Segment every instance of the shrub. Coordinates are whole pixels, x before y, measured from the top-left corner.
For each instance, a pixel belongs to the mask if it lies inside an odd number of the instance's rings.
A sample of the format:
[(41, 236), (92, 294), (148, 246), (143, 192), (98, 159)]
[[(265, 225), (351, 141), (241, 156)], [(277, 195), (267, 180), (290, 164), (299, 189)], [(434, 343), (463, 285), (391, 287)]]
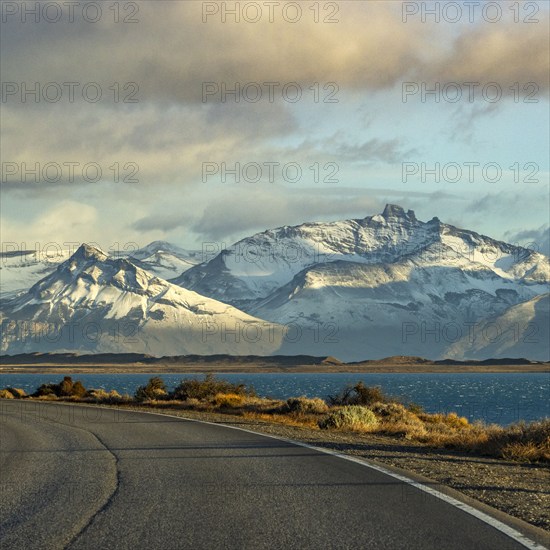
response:
[(139, 386), (135, 393), (135, 399), (140, 402), (148, 400), (160, 400), (164, 399), (168, 397), (168, 393), (164, 382), (162, 378), (158, 377), (152, 377), (148, 382), (146, 386)]
[(408, 412), (402, 404), (396, 403), (390, 403), (376, 402), (369, 407), (376, 415), (386, 420), (402, 420), (406, 417)]
[(541, 446), (531, 442), (521, 443), (517, 442), (515, 443), (509, 443), (502, 448), (502, 455), (505, 459), (525, 462), (550, 461), (550, 451), (547, 444), (545, 451)]
[(425, 435), (426, 431), (424, 425), (418, 416), (399, 403), (375, 403), (369, 407), (379, 419), (380, 423), (376, 430), (377, 432), (402, 437), (409, 439), (417, 438)]
[(56, 397), (56, 393), (54, 389), (55, 384), (43, 384), (30, 396), (35, 397), (53, 396)]
[(108, 399), (109, 394), (103, 389), (91, 389), (89, 392), (89, 397), (95, 401), (104, 401)]
[(65, 376), (60, 384), (57, 385), (57, 392), (54, 388), (54, 393), (58, 396), (62, 397), (67, 396), (73, 395), (72, 390), (73, 392), (73, 382), (71, 376)]
[(88, 392), (88, 396), (93, 400), (97, 402), (102, 402), (115, 403), (125, 400), (116, 390), (112, 390), (108, 392), (102, 389), (93, 389)]
[(333, 396), (328, 396), (329, 404), (336, 406), (359, 405), (369, 406), (370, 405), (377, 402), (395, 402), (395, 399), (389, 397), (384, 394), (380, 387), (368, 387), (361, 381), (352, 386), (347, 386), (337, 394)]
[(87, 391), (86, 389), (80, 381), (76, 381), (73, 385), (71, 392), (71, 396), (82, 398), (86, 396), (87, 395)]
[(465, 417), (458, 417), (457, 413), (451, 412), (444, 417), (444, 422), (448, 425), (455, 428), (461, 428), (469, 426), (469, 420)]
[(239, 394), (231, 393), (219, 393), (215, 395), (213, 401), (214, 405), (221, 408), (238, 408), (242, 406), (244, 402), (244, 396)]
[(483, 453), (500, 456), (510, 459), (525, 461), (543, 461), (550, 462), (550, 417), (543, 420), (526, 424), (522, 422), (504, 428), (488, 430), (487, 437), (476, 445), (474, 449)]
[(202, 400), (210, 399), (214, 398), (217, 394), (233, 394), (245, 396), (251, 396), (255, 395), (254, 389), (247, 389), (244, 384), (234, 384), (224, 380), (217, 379), (211, 374), (207, 374), (203, 380), (193, 379), (185, 379), (180, 382), (171, 395), (172, 399), (185, 400), (192, 398)]
[(371, 429), (377, 427), (378, 421), (374, 413), (369, 409), (363, 406), (355, 405), (345, 406), (330, 413), (323, 419), (319, 423), (319, 427), (323, 429)]
[(0, 398), (5, 399), (14, 399), (14, 395), (7, 389), (1, 389), (0, 392)]
[(22, 389), (10, 387), (6, 388), (16, 399), (23, 398), (27, 396), (26, 392)]
[(322, 414), (328, 412), (328, 407), (325, 401), (319, 398), (309, 398), (302, 396), (303, 397), (291, 398), (288, 399), (281, 409), (281, 412), (308, 414)]
[(65, 376), (59, 384), (42, 384), (37, 391), (32, 394), (32, 397), (43, 397), (47, 396), (51, 398), (56, 397), (76, 397), (80, 398), (85, 396), (88, 393), (80, 381), (73, 382), (71, 376)]
[(407, 404), (407, 406), (408, 410), (413, 413), (418, 415), (419, 414), (424, 413), (424, 408), (419, 404), (412, 402), (411, 402)]

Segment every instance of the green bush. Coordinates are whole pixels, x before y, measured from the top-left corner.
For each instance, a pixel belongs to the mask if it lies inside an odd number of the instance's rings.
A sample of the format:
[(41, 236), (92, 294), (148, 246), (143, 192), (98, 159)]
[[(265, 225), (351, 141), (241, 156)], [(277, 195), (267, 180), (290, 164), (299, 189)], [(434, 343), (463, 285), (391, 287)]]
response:
[(162, 378), (158, 377), (152, 377), (148, 382), (146, 386), (139, 386), (135, 393), (135, 399), (140, 402), (148, 400), (159, 400), (168, 398), (168, 393), (164, 382)]
[(245, 396), (254, 396), (255, 392), (252, 388), (248, 388), (243, 384), (234, 384), (224, 380), (216, 379), (214, 375), (208, 373), (203, 380), (193, 379), (185, 379), (181, 381), (171, 394), (171, 399), (181, 400), (194, 399), (203, 400), (212, 399), (218, 394), (233, 394)]
[(322, 429), (368, 429), (377, 426), (378, 421), (374, 413), (369, 409), (363, 406), (354, 405), (346, 406), (329, 413), (326, 417), (319, 421), (319, 427)]

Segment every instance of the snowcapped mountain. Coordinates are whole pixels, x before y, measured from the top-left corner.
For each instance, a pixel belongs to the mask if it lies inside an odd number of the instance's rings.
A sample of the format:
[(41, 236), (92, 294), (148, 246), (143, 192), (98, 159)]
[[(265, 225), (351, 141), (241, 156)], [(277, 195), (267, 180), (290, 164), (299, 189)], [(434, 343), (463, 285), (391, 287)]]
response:
[[(473, 356), (486, 357), (504, 357), (512, 351), (514, 357), (532, 357), (542, 360), (548, 360), (548, 349), (550, 337), (550, 294), (544, 294), (509, 308), (501, 315), (491, 318), (481, 324), (479, 328), (470, 334), (466, 334), (449, 348), (449, 356), (460, 358)], [(538, 347), (540, 354), (534, 352)]]
[[(550, 268), (547, 256), (447, 224), (436, 218), (420, 222), (412, 211), (388, 204), (382, 213), (361, 219), (327, 223), (311, 223), (268, 230), (237, 242), (205, 263), (198, 252), (189, 252), (159, 240), (125, 257), (113, 257), (85, 244), (62, 262), (37, 258), (30, 254), (7, 257), (0, 275), (9, 274), (7, 287), (36, 282), (29, 290), (3, 295), (0, 310), (2, 353), (16, 353), (37, 351), (128, 352), (145, 353), (157, 356), (191, 354), (267, 355), (271, 354), (333, 356), (348, 362), (398, 355), (462, 359), (525, 357), (535, 360), (550, 360), (549, 296)], [(182, 274), (169, 282), (163, 278), (177, 272)], [(20, 267), (9, 264), (27, 258)]]
[(0, 254), (0, 293), (11, 293), (20, 290), (29, 288), (39, 280), (54, 271), (60, 263), (68, 259), (70, 255), (70, 250), (57, 249), (37, 250), (25, 250), (7, 251)]
[[(67, 260), (74, 251), (57, 246), (40, 250), (34, 250), (12, 251), (0, 253), (0, 293), (11, 293), (28, 289), (41, 279), (55, 270), (59, 264)], [(198, 264), (202, 261), (202, 251), (189, 251), (164, 241), (154, 241), (148, 245), (131, 253), (121, 252), (111, 255), (116, 258), (130, 258), (134, 264), (164, 279), (169, 279), (179, 275), (191, 267)]]
[(28, 291), (2, 301), (0, 313), (2, 353), (18, 353), (35, 351), (134, 352), (160, 356), (168, 355), (225, 353), (232, 354), (254, 353), (271, 354), (280, 347), (281, 331), (274, 325), (254, 318), (228, 305), (184, 289), (159, 278), (135, 265), (126, 258), (111, 259), (99, 249), (83, 244), (70, 258), (58, 266), (55, 271), (37, 283)]
[(242, 306), (268, 296), (282, 286), (288, 283), (300, 272), (315, 265), (344, 261), (360, 264), (391, 264), (405, 258), (414, 258), (424, 266), (433, 265), (475, 270), (489, 269), (506, 279), (523, 280), (527, 283), (536, 282), (547, 283), (550, 274), (547, 258), (535, 252), (488, 238), (474, 232), (462, 230), (442, 223), (436, 217), (426, 223), (417, 220), (414, 213), (395, 205), (387, 205), (382, 214), (355, 220), (327, 223), (309, 223), (292, 227), (287, 226), (259, 233), (234, 244), (208, 262), (192, 267), (172, 282), (223, 301)]
[(134, 263), (163, 279), (170, 279), (176, 277), (190, 268), (202, 262), (203, 255), (202, 251), (192, 251), (181, 248), (165, 241), (155, 241), (131, 254), (127, 257)]
[[(201, 293), (234, 305), (257, 317), (290, 327), (297, 336), (285, 338), (282, 353), (332, 354), (347, 361), (396, 355), (419, 355), (432, 358), (486, 358), (490, 348), (498, 357), (514, 355), (518, 343), (509, 342), (507, 332), (503, 330), (501, 346), (488, 347), (486, 324), (494, 319), (505, 319), (506, 312), (549, 291), (550, 275), (548, 258), (540, 254), (440, 222), (437, 218), (424, 222), (417, 220), (414, 212), (388, 204), (382, 214), (361, 219), (330, 223), (313, 223), (265, 231), (236, 243), (208, 262), (192, 268), (173, 281)], [(535, 359), (550, 360), (548, 338), (542, 338), (520, 355)], [(478, 331), (478, 345), (469, 347), (457, 344)]]

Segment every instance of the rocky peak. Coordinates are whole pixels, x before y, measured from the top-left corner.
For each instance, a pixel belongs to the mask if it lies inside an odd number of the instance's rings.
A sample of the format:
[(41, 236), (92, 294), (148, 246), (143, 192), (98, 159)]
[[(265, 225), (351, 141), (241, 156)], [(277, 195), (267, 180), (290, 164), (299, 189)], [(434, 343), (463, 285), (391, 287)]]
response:
[(414, 211), (410, 210), (406, 212), (401, 206), (393, 204), (386, 204), (382, 215), (386, 220), (391, 219), (402, 219), (410, 221), (416, 221), (416, 217)]
[(105, 261), (108, 257), (108, 255), (98, 248), (93, 246), (86, 243), (83, 243), (77, 250), (69, 259), (69, 261), (75, 261), (79, 262), (83, 260), (86, 261), (92, 260), (101, 261)]

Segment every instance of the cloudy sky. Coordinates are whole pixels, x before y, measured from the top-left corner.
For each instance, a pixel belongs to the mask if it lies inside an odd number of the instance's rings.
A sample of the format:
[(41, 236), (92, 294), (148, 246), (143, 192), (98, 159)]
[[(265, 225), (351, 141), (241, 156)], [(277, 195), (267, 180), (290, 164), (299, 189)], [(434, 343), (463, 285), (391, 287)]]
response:
[[(1, 27), (1, 241), (35, 248), (35, 243), (98, 242), (104, 249), (161, 239), (199, 250), (205, 241), (230, 242), (262, 229), (308, 221), (360, 218), (379, 212), (387, 201), (414, 209), (421, 220), (433, 217), (501, 239), (548, 246), (549, 197), (548, 2), (428, 2), (372, 1), (241, 3), (249, 6), (235, 22), (234, 2), (168, 1), (102, 2), (72, 7), (50, 1), (48, 11), (28, 12), (36, 2), (3, 3)], [(231, 171), (240, 166), (239, 182)]]

